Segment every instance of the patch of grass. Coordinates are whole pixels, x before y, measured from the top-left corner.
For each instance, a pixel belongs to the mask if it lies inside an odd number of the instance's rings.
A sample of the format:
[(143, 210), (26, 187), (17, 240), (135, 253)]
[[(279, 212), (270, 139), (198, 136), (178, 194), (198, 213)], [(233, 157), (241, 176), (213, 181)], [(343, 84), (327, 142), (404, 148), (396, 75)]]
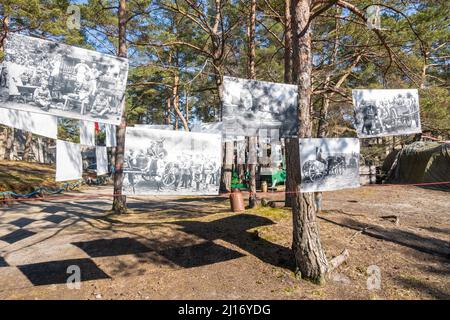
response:
[(399, 275), (399, 277), (405, 280), (407, 280), (412, 283), (420, 283), (424, 280), (420, 278), (413, 275), (407, 274), (403, 274), (403, 273)]
[(312, 292), (312, 296), (317, 297), (324, 297), (325, 295), (325, 294), (324, 290), (316, 290)]
[(248, 213), (252, 213), (255, 214), (274, 220), (282, 220), (290, 217), (289, 213), (291, 213), (290, 209), (281, 208), (261, 207), (260, 207), (248, 210)]
[(285, 287), (283, 290), (285, 293), (290, 294), (294, 293), (296, 289), (296, 286), (292, 286), (294, 287)]
[(273, 236), (267, 232), (264, 232), (264, 229), (267, 229), (267, 227), (260, 227), (255, 229), (258, 230), (258, 234), (259, 238), (260, 238), (267, 241), (272, 242), (277, 242), (275, 241), (279, 238), (275, 236)]
[(378, 294), (372, 293), (369, 295), (369, 299), (372, 300), (380, 300), (380, 298), (376, 295)]
[(27, 193), (33, 191), (35, 188), (43, 186), (53, 188), (59, 187), (61, 183), (55, 181), (55, 169), (52, 165), (35, 163), (20, 161), (6, 161), (2, 160), (0, 163), (0, 191), (12, 191), (18, 193)]

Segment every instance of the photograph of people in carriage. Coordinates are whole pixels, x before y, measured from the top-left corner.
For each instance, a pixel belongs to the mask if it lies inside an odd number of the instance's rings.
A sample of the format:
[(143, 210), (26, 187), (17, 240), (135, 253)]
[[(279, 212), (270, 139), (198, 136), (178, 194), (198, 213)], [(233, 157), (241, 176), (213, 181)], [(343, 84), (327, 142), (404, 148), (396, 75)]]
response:
[(126, 137), (124, 175), (124, 194), (133, 195), (214, 195), (219, 194), (220, 173), (222, 156), (221, 135), (168, 130), (141, 128), (127, 128)]
[(297, 86), (285, 84), (251, 80), (231, 77), (224, 77), (223, 84), (223, 125), (225, 133), (233, 135), (252, 136), (258, 135), (258, 129), (278, 129), (281, 137), (295, 136), (297, 132)]
[(331, 138), (327, 139), (313, 138), (308, 139), (299, 139), (299, 146), (301, 169), (301, 185), (300, 187), (302, 192), (312, 192), (329, 191), (350, 188), (355, 188), (360, 186), (359, 175), (359, 161), (360, 147), (359, 140), (355, 138)]
[(355, 124), (357, 131), (358, 137), (364, 138), (421, 133), (421, 128), (418, 89), (369, 89), (367, 90), (353, 90), (353, 100), (355, 108)]
[(113, 124), (119, 124), (123, 110), (122, 103), (124, 96), (128, 70), (128, 63), (127, 59), (111, 56), (93, 51), (27, 36), (16, 34), (9, 34), (5, 46), (5, 59), (1, 70), (0, 103), (1, 107), (54, 115), (76, 119), (95, 121)]

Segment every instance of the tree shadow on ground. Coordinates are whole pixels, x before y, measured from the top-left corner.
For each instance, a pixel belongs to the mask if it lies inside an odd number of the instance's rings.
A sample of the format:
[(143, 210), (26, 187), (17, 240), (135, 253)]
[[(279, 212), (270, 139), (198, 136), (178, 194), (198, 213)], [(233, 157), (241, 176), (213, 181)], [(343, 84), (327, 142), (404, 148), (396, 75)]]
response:
[(321, 215), (320, 219), (339, 226), (349, 228), (357, 231), (361, 231), (364, 234), (379, 239), (390, 242), (416, 250), (421, 252), (426, 253), (445, 260), (446, 261), (450, 260), (450, 248), (448, 242), (440, 239), (422, 236), (412, 232), (399, 229), (388, 229), (377, 225), (365, 223), (349, 218), (343, 218), (340, 223), (324, 217)]
[(394, 280), (403, 287), (428, 294), (437, 299), (444, 300), (450, 299), (450, 292), (448, 291), (446, 292), (434, 286), (428, 282), (423, 281), (412, 277), (399, 277)]
[(273, 243), (261, 238), (254, 232), (248, 231), (255, 228), (275, 224), (272, 220), (260, 216), (245, 214), (241, 214), (209, 222), (187, 221), (180, 221), (173, 223), (182, 227), (182, 231), (212, 241), (212, 240), (221, 239), (238, 247), (266, 263), (279, 267), (294, 270), (292, 253), (290, 249), (280, 245)]
[[(136, 208), (144, 206), (149, 211), (150, 221), (142, 221), (137, 213), (137, 220), (127, 219), (126, 214), (122, 219), (103, 210), (109, 206), (109, 202), (95, 201), (65, 202), (50, 202), (35, 204), (37, 214), (46, 213), (51, 215), (39, 219), (53, 222), (52, 224), (35, 227), (34, 231), (38, 233), (49, 228), (50, 233), (14, 251), (20, 250), (55, 237), (63, 231), (81, 222), (86, 223), (88, 227), (77, 227), (70, 232), (81, 232), (89, 235), (86, 240), (70, 243), (81, 249), (92, 258), (133, 255), (139, 260), (123, 258), (124, 263), (115, 270), (114, 276), (128, 274), (131, 268), (139, 268), (141, 263), (178, 268), (189, 268), (203, 266), (244, 257), (244, 253), (235, 250), (234, 246), (264, 262), (285, 269), (294, 270), (292, 255), (290, 249), (263, 239), (253, 229), (274, 224), (273, 220), (255, 215), (247, 214), (234, 215), (208, 222), (194, 221), (186, 219), (200, 217), (224, 211), (223, 206), (211, 204), (205, 207), (205, 203), (194, 201), (188, 201), (176, 206), (174, 211), (171, 202), (163, 205), (170, 208), (163, 211), (159, 202), (147, 204), (137, 203)], [(36, 285), (58, 283), (64, 279), (62, 273), (67, 261), (61, 260), (40, 264), (25, 266), (20, 270)], [(102, 269), (96, 270), (90, 261), (85, 263), (92, 268), (93, 278), (103, 278)], [(41, 281), (39, 277), (49, 270), (59, 273), (54, 277), (47, 277)], [(156, 234), (152, 233), (163, 226), (168, 229)], [(213, 240), (222, 240), (232, 246), (223, 245)], [(169, 223), (158, 219), (164, 218), (171, 218)], [(106, 233), (120, 231), (121, 235)], [(157, 208), (153, 217), (152, 207)], [(130, 238), (123, 238), (123, 234), (128, 234)], [(102, 232), (96, 236), (97, 230)]]

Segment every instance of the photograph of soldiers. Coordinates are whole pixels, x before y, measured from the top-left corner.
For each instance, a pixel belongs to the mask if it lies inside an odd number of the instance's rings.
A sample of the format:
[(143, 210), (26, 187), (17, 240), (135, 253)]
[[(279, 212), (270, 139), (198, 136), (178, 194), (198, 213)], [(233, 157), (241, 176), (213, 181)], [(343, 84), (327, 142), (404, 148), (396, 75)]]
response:
[(421, 128), (418, 89), (366, 89), (364, 90), (353, 90), (353, 101), (355, 108), (355, 126), (359, 137), (364, 138), (412, 134), (421, 133)]
[(221, 147), (222, 137), (218, 134), (209, 134), (157, 129), (138, 128), (127, 128), (125, 152), (124, 183), (124, 193), (132, 195), (150, 195), (155, 194), (162, 195), (166, 194), (191, 195), (213, 195), (219, 193), (219, 180), (221, 161)]
[(95, 121), (118, 125), (120, 121), (123, 106), (122, 102), (124, 95), (128, 70), (128, 61), (122, 58), (111, 56), (93, 51), (57, 43), (14, 33), (8, 35), (5, 45), (4, 79), (4, 85), (0, 86), (0, 107), (43, 113), (75, 119)]
[(224, 91), (223, 122), (224, 130), (235, 135), (251, 136), (256, 135), (259, 129), (278, 129), (281, 136), (295, 136), (297, 132), (297, 87), (292, 85), (252, 80), (229, 77), (224, 77)]

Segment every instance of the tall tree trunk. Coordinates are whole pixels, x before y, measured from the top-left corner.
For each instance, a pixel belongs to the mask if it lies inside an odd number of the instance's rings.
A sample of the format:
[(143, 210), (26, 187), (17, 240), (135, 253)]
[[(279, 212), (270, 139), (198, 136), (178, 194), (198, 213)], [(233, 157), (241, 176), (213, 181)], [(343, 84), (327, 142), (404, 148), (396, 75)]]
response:
[[(292, 209), (293, 215), (293, 239), (292, 248), (295, 258), (297, 269), (301, 276), (318, 282), (323, 282), (328, 269), (328, 262), (320, 241), (319, 230), (316, 218), (316, 208), (314, 200), (314, 193), (299, 193), (296, 194)], [(312, 128), (311, 109), (310, 110), (312, 87), (311, 81), (312, 67), (311, 38), (311, 28), (307, 26), (309, 25), (311, 0), (293, 0), (292, 10), (293, 22), (292, 26), (293, 30), (293, 58), (294, 74), (298, 87), (298, 96), (299, 138), (306, 138), (311, 137)], [(288, 150), (288, 152), (294, 152), (294, 150)], [(299, 156), (298, 152), (295, 156)]]
[[(292, 20), (291, 11), (291, 0), (285, 0), (285, 35), (284, 40), (285, 44), (284, 61), (284, 83), (292, 83), (292, 27), (291, 18)], [(285, 152), (286, 181), (285, 188), (285, 207), (291, 207), (295, 198), (295, 193), (297, 190), (296, 178), (294, 175), (298, 172), (295, 161), (295, 157), (291, 158), (291, 152)], [(285, 150), (298, 150), (298, 140), (293, 138), (285, 138)]]
[(26, 134), (26, 138), (25, 142), (23, 158), (24, 161), (30, 161), (32, 148), (32, 141), (33, 135), (31, 132), (27, 132)]
[[(231, 192), (232, 171), (232, 167), (234, 152), (234, 146), (233, 142), (228, 141), (224, 143), (224, 154), (222, 167), (221, 171), (220, 186), (220, 192), (227, 193)], [(223, 91), (222, 70), (218, 67), (220, 62), (216, 60), (214, 63), (216, 67), (215, 80), (216, 86), (218, 90), (219, 104), (220, 108), (219, 112), (221, 122), (222, 121), (223, 107)]]
[[(113, 206), (113, 212), (117, 214), (125, 214), (127, 211), (126, 197), (122, 193), (122, 189), (124, 176), (123, 172), (126, 124), (126, 113), (125, 108), (121, 118), (121, 123), (117, 129), (116, 136), (117, 144), (115, 152), (115, 164)], [(126, 8), (126, 0), (120, 0), (119, 4), (118, 17), (119, 42), (118, 55), (120, 57), (127, 57), (126, 34), (126, 25), (127, 21)], [(122, 103), (124, 107), (126, 102), (125, 95), (124, 95)]]
[[(247, 71), (249, 79), (256, 79), (256, 71), (255, 67), (256, 53), (255, 32), (256, 28), (256, 0), (251, 0), (250, 5), (250, 12), (248, 20), (247, 28), (248, 46), (248, 50), (247, 54), (248, 58), (248, 62)], [(254, 208), (257, 202), (256, 191), (256, 171), (257, 161), (251, 161), (249, 164), (249, 207)], [(257, 137), (249, 137), (249, 148), (256, 150)]]
[(292, 83), (292, 40), (291, 16), (291, 0), (285, 0), (285, 29), (284, 42), (285, 46), (284, 57), (284, 83)]
[(295, 200), (296, 193), (298, 192), (298, 185), (300, 178), (298, 174), (300, 166), (298, 160), (298, 139), (291, 137), (285, 139), (285, 162), (286, 172), (285, 195), (285, 207), (292, 207)]

